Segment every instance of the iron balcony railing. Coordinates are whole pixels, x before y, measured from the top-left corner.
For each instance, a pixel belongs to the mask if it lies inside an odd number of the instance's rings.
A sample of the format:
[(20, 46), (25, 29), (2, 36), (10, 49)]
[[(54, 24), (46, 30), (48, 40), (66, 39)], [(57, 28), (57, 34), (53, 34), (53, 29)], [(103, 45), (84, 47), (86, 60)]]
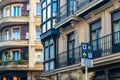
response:
[[(98, 38), (90, 42), (93, 46), (93, 52), (95, 60), (97, 58), (99, 58), (105, 56), (112, 55), (110, 54), (115, 54), (120, 52), (120, 31), (116, 32), (115, 32), (111, 34)], [(67, 51), (57, 54), (57, 59), (56, 57), (57, 61), (57, 68), (65, 67), (71, 65), (76, 64), (81, 62), (81, 48), (80, 46), (78, 47)]]
[(8, 35), (0, 37), (0, 41), (5, 41), (18, 40), (28, 40), (29, 38), (29, 36), (22, 36), (18, 35), (14, 36), (6, 36)]
[(77, 11), (84, 7), (88, 4), (94, 0), (72, 0), (70, 1), (67, 3), (66, 3), (58, 9), (58, 13), (57, 22), (59, 22), (72, 14), (73, 14)]
[(18, 12), (20, 13), (15, 12), (3, 13), (5, 12), (1, 13), (0, 14), (0, 19), (11, 17), (24, 17), (29, 16), (29, 12), (25, 11), (27, 12)]
[(77, 47), (77, 48), (66, 51), (62, 53), (59, 53), (57, 56), (57, 63), (58, 61), (57, 66), (58, 68), (63, 67), (74, 64), (80, 63), (80, 47)]

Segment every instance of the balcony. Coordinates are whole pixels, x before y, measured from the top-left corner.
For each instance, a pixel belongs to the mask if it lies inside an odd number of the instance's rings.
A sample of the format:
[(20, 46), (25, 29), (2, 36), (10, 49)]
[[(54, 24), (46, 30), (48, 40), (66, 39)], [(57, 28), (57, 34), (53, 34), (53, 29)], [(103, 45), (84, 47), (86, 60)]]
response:
[(20, 2), (29, 2), (29, 0), (0, 0), (0, 9), (1, 9), (5, 6), (9, 4)]
[(5, 70), (26, 70), (28, 67), (28, 61), (24, 60), (12, 61), (13, 60), (9, 61), (0, 61), (0, 69)]
[[(120, 57), (120, 31), (116, 32), (115, 32), (111, 34), (107, 35), (92, 41), (89, 43), (93, 44), (94, 61), (94, 65), (95, 67), (99, 65), (99, 66), (102, 65), (108, 64), (112, 63), (119, 62), (120, 58), (119, 55)], [(81, 62), (81, 48), (80, 46), (71, 50), (67, 51), (57, 54), (57, 62), (56, 66), (57, 64), (57, 69), (64, 67), (69, 67), (73, 65), (77, 64)], [(103, 64), (104, 63), (106, 64)]]
[(25, 24), (29, 22), (29, 13), (27, 12), (21, 12), (21, 14), (16, 16), (15, 17), (14, 13), (11, 13), (11, 15), (1, 15), (0, 18), (0, 29), (1, 29), (6, 26), (20, 24)]
[(78, 17), (82, 18), (82, 17), (91, 11), (99, 7), (109, 1), (110, 0), (81, 0), (77, 1), (77, 0), (76, 1), (74, 0), (70, 1), (72, 2), (66, 3), (58, 9), (58, 14), (56, 28), (57, 28), (70, 25), (71, 21), (79, 21), (79, 18)]
[[(70, 65), (77, 64), (77, 63), (80, 63), (80, 47), (77, 47), (77, 48), (67, 51), (60, 53), (57, 55), (58, 63), (57, 63), (57, 67), (60, 68), (62, 67), (70, 66)], [(72, 53), (72, 54), (68, 55), (69, 53)], [(69, 56), (69, 57), (68, 57)]]
[(27, 36), (21, 36), (17, 37), (19, 36), (15, 37), (9, 36), (10, 37), (6, 36), (2, 36), (4, 37), (0, 37), (0, 51), (8, 48), (16, 47), (17, 45), (17, 47), (28, 46), (28, 41), (29, 37)]

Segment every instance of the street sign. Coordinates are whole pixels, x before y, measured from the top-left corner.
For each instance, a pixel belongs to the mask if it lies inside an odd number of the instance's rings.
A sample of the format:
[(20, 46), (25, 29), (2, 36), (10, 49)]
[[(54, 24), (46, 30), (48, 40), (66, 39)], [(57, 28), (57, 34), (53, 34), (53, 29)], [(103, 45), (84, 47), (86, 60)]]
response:
[(93, 67), (93, 60), (89, 59), (82, 58), (81, 61), (81, 65), (87, 67)]
[(81, 43), (82, 55), (81, 62), (82, 66), (89, 67), (93, 67), (93, 48), (92, 44), (86, 43)]

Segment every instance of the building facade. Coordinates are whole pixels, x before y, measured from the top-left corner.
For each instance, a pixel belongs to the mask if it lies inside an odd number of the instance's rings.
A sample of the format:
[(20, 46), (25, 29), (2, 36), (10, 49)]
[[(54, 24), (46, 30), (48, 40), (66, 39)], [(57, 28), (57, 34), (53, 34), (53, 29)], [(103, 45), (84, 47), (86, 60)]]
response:
[(40, 41), (40, 25), (41, 19), (40, 21), (41, 15), (41, 4), (39, 0), (0, 0), (0, 80), (40, 80), (37, 78), (40, 78), (43, 71), (43, 60), (42, 45)]
[[(51, 41), (50, 40), (49, 44), (46, 42), (42, 45), (44, 45), (44, 76), (48, 77), (51, 80), (85, 80), (85, 71), (84, 67), (81, 66), (81, 46), (80, 46), (82, 42), (90, 43), (93, 45), (94, 61), (94, 67), (90, 68), (89, 67), (88, 80), (120, 80), (120, 52), (120, 4), (120, 0), (57, 0), (57, 12), (56, 22), (54, 28), (53, 26), (51, 30), (46, 31), (42, 33), (42, 42), (46, 40), (47, 42), (48, 38), (52, 37), (57, 40)], [(54, 42), (55, 43), (54, 52), (50, 51), (53, 50), (50, 45), (50, 43)], [(47, 3), (43, 4), (45, 2), (50, 0), (43, 0), (43, 1), (42, 5), (44, 6), (46, 4), (47, 7)], [(42, 13), (44, 16), (44, 11), (42, 6), (42, 9)], [(46, 23), (45, 21), (46, 27), (51, 27)], [(55, 30), (59, 33), (56, 33), (52, 30)], [(42, 25), (42, 28), (47, 28)], [(44, 20), (43, 19), (42, 24), (44, 24)], [(50, 13), (46, 11), (46, 14)], [(51, 57), (55, 57), (52, 60)], [(54, 60), (53, 63), (50, 61)], [(51, 14), (53, 14), (52, 11)], [(56, 0), (52, 0), (55, 1), (56, 1)]]

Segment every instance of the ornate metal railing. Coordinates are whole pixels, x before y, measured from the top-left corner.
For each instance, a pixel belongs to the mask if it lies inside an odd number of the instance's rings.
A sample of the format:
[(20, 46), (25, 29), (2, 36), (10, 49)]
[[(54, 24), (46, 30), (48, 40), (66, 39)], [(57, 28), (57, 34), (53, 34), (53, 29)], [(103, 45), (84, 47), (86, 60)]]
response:
[(75, 64), (80, 63), (80, 47), (78, 47), (73, 49), (72, 49), (58, 54), (57, 57), (57, 63), (58, 61), (57, 66), (58, 67), (65, 67), (66, 66)]
[(14, 36), (6, 36), (8, 35), (0, 37), (0, 41), (5, 41), (18, 40), (25, 40), (29, 39), (29, 36), (22, 36), (18, 35)]
[[(93, 50), (94, 58), (99, 58), (105, 56), (112, 55), (110, 54), (115, 54), (120, 52), (120, 31), (116, 32), (115, 32), (111, 34), (104, 36), (90, 42), (92, 45), (93, 43)], [(56, 57), (57, 61), (57, 68), (65, 67), (71, 65), (76, 64), (81, 62), (81, 48), (80, 46), (76, 48), (75, 48), (71, 50), (70, 50), (57, 54), (57, 59)]]
[(88, 4), (94, 0), (78, 0), (80, 1), (76, 0), (71, 0), (70, 2), (66, 3), (58, 9), (58, 13), (57, 22), (59, 22), (72, 14), (73, 14), (78, 10), (79, 10), (84, 7)]

